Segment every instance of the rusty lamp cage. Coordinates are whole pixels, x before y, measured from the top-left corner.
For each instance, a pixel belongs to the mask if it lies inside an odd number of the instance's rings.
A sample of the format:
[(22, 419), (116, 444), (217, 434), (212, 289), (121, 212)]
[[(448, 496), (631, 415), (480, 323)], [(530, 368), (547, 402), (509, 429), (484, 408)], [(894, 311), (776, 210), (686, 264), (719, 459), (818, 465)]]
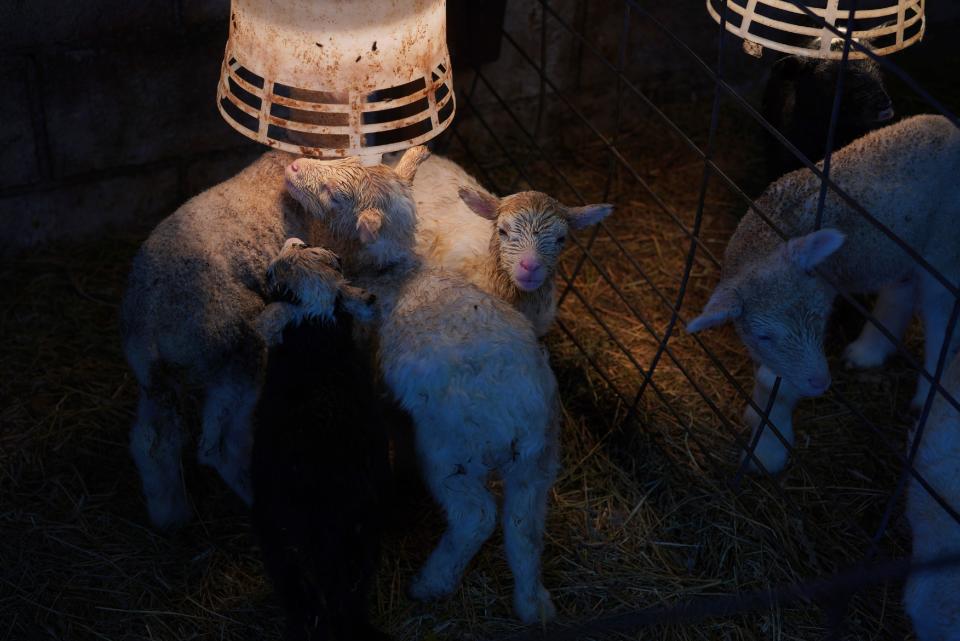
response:
[[(808, 1), (802, 9), (789, 0), (706, 0), (706, 7), (710, 16), (719, 23), (720, 14), (726, 4), (727, 14), (724, 24), (726, 30), (743, 39), (744, 50), (758, 56), (764, 47), (786, 53), (804, 56), (838, 60), (845, 54), (835, 44), (843, 41), (848, 32), (856, 42), (871, 42), (871, 48), (876, 55), (886, 55), (903, 49), (921, 40), (925, 30), (924, 0), (885, 0), (857, 10), (857, 0), (826, 0), (822, 7)], [(856, 49), (846, 54), (852, 59), (867, 58), (867, 53)]]
[[(706, 473), (725, 474), (717, 461), (726, 456), (705, 447), (687, 408), (677, 404), (658, 377), (665, 364), (672, 368), (745, 455), (728, 487), (738, 493), (748, 460), (763, 468), (752, 452), (757, 439), (745, 438), (737, 422), (712, 395), (676, 348), (679, 337), (688, 341), (724, 384), (736, 391), (736, 401), (753, 409), (763, 419), (758, 431), (771, 430), (793, 454), (771, 414), (779, 378), (766, 408), (758, 405), (707, 339), (696, 335), (684, 336), (683, 328), (699, 309), (688, 300), (692, 274), (698, 262), (719, 271), (720, 259), (704, 237), (704, 211), (710, 186), (726, 189), (746, 209), (754, 200), (716, 161), (720, 104), (728, 104), (793, 153), (822, 182), (818, 221), (829, 189), (907, 253), (956, 297), (951, 323), (960, 318), (960, 290), (830, 179), (831, 133), (822, 165), (804, 156), (723, 76), (724, 58), (731, 55), (725, 30), (755, 44), (743, 48), (755, 56), (759, 45), (787, 53), (840, 60), (871, 58), (960, 129), (960, 119), (896, 65), (882, 56), (920, 41), (924, 33), (923, 0), (890, 0), (859, 13), (854, 2), (782, 0), (707, 0), (707, 11), (717, 23), (717, 55), (713, 62), (696, 51), (640, 0), (624, 0), (615, 58), (590, 38), (584, 8), (573, 16), (556, 1), (539, 0), (541, 15), (540, 51), (528, 50), (509, 23), (502, 28), (503, 50), (541, 83), (535, 120), (505, 96), (504, 81), (475, 66), (470, 91), (460, 90), (463, 113), (484, 138), (483, 146), (469, 137), (459, 119), (442, 142), (463, 153), (484, 183), (500, 194), (524, 184), (532, 189), (561, 189), (572, 200), (584, 203), (595, 198), (616, 203), (611, 177), (586, 187), (556, 160), (541, 131), (542, 113), (552, 108), (575, 125), (606, 157), (608, 174), (615, 171), (645, 194), (685, 249), (686, 259), (678, 280), (668, 289), (658, 284), (656, 267), (638, 261), (608, 220), (589, 233), (571, 234), (572, 268), (561, 263), (559, 275), (561, 313), (556, 323), (562, 338), (572, 344), (620, 412), (619, 426), (631, 425), (645, 431), (637, 410), (643, 402), (652, 403), (682, 426), (690, 443), (705, 453)], [(936, 371), (928, 372), (856, 297), (832, 282), (839, 296), (896, 344), (898, 352), (932, 387), (909, 450), (890, 438), (847, 394), (833, 386), (828, 395), (900, 466), (896, 488), (886, 500), (878, 526), (874, 532), (845, 514), (846, 529), (864, 542), (862, 561), (836, 573), (803, 582), (785, 583), (766, 590), (687, 599), (671, 605), (657, 606), (506, 636), (510, 641), (618, 638), (665, 625), (697, 622), (803, 603), (822, 609), (826, 639), (841, 639), (852, 595), (915, 572), (959, 565), (960, 556), (948, 555), (934, 560), (884, 559), (878, 545), (895, 520), (895, 509), (909, 482), (919, 484), (958, 525), (960, 514), (915, 468), (914, 459), (935, 394), (960, 410), (960, 403), (941, 386), (950, 337), (945, 342)], [(658, 53), (684, 59), (708, 80), (714, 91), (706, 138), (699, 143), (626, 72), (630, 33), (642, 22), (645, 38), (653, 34), (670, 45)], [(627, 103), (643, 110), (702, 166), (697, 205), (690, 221), (676, 212), (622, 149)], [(546, 57), (547, 25), (568, 37), (581, 64), (587, 58), (611, 78), (614, 126), (597, 123), (596, 112), (581, 107), (576, 92), (554, 78)], [(638, 354), (584, 289), (586, 271), (610, 291), (621, 312), (652, 347)], [(652, 292), (648, 302), (669, 320), (660, 325), (621, 281), (629, 275)], [(801, 520), (804, 509), (778, 479), (768, 476), (768, 487), (789, 513)], [(563, 307), (573, 301), (596, 329), (588, 337), (563, 319)], [(628, 363), (633, 386), (623, 385), (601, 355), (606, 349)], [(787, 235), (763, 211), (757, 213), (785, 240)], [(840, 90), (834, 98), (831, 132), (836, 124)], [(601, 242), (614, 256), (597, 253)]]
[(366, 162), (377, 163), (383, 154), (424, 143), (442, 132), (452, 122), (455, 109), (451, 67), (446, 44), (445, 0), (399, 0), (387, 3), (376, 0), (320, 0), (305, 2), (272, 2), (268, 0), (232, 0), (228, 41), (223, 60), (217, 98), (221, 114), (234, 129), (259, 142), (291, 152), (328, 158), (359, 156)]

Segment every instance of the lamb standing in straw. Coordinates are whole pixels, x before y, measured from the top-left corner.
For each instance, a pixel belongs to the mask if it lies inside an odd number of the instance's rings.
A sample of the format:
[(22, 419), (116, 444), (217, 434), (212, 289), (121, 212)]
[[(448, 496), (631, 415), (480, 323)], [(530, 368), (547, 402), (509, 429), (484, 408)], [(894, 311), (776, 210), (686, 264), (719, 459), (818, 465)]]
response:
[(271, 307), (271, 314), (257, 320), (269, 300), (267, 268), (286, 238), (296, 235), (313, 245), (332, 246), (324, 227), (284, 191), (283, 168), (294, 157), (280, 152), (268, 152), (234, 177), (192, 198), (157, 226), (134, 257), (121, 310), (121, 328), (124, 352), (139, 386), (140, 397), (129, 445), (140, 474), (151, 520), (156, 526), (169, 527), (185, 522), (190, 514), (180, 472), (181, 453), (185, 438), (180, 399), (184, 391), (196, 392), (202, 401), (202, 435), (198, 450), (199, 461), (216, 469), (229, 486), (245, 501), (250, 502), (249, 461), (252, 436), (250, 417), (256, 403), (268, 348), (262, 331), (286, 323), (284, 303)]
[[(773, 183), (743, 218), (727, 246), (721, 279), (701, 315), (689, 322), (687, 329), (694, 332), (732, 321), (753, 360), (792, 387), (787, 413), (798, 398), (822, 395), (832, 382), (823, 346), (823, 334), (837, 293), (817, 272), (833, 280), (850, 293), (880, 293), (872, 313), (890, 333), (900, 339), (915, 311), (921, 316), (926, 333), (924, 367), (932, 374), (942, 347), (954, 300), (953, 295), (912, 257), (831, 190), (824, 205), (822, 230), (813, 230), (821, 181), (808, 170), (797, 170)], [(960, 282), (960, 240), (956, 231), (960, 213), (960, 192), (955, 185), (960, 172), (960, 130), (942, 116), (916, 116), (864, 136), (836, 153), (830, 174), (834, 181), (893, 233), (922, 256), (954, 285)], [(858, 339), (847, 347), (844, 358), (849, 367), (864, 368), (881, 365), (896, 348), (874, 325), (867, 323)], [(788, 452), (770, 430), (764, 430), (756, 452), (766, 470), (774, 472), (784, 468)], [(925, 401), (930, 383), (921, 375), (912, 405), (917, 408)], [(755, 210), (764, 211), (789, 239), (785, 243)], [(789, 444), (793, 439), (792, 429), (778, 426)], [(753, 398), (765, 398), (764, 389), (756, 389)], [(954, 344), (960, 344), (960, 332), (954, 329)]]
[(527, 191), (499, 198), (482, 188), (478, 182), (460, 166), (446, 158), (431, 156), (419, 169), (413, 183), (418, 218), (417, 251), (428, 265), (456, 271), (482, 289), (512, 304), (530, 320), (539, 337), (548, 332), (556, 314), (556, 288), (554, 278), (560, 253), (565, 247), (569, 231), (583, 229), (607, 217), (614, 208), (608, 204), (593, 204), (579, 207), (567, 206), (543, 192)]
[(453, 272), (423, 267), (415, 251), (416, 214), (409, 180), (428, 151), (414, 147), (403, 156), (395, 171), (383, 166), (363, 167), (354, 159), (338, 161), (297, 160), (286, 170), (291, 192), (313, 213), (326, 217), (332, 230), (363, 242), (364, 247), (352, 259), (354, 281), (376, 294), (382, 321), (378, 335), (381, 372), (394, 397), (413, 416), (417, 449), (425, 481), (447, 516), (447, 529), (410, 588), (415, 598), (433, 599), (453, 592), (468, 563), (496, 526), (497, 503), (487, 487), (488, 475), (498, 474), (504, 482), (502, 521), (507, 559), (515, 580), (514, 607), (521, 620), (531, 622), (552, 618), (555, 607), (541, 581), (540, 563), (547, 498), (557, 468), (559, 411), (558, 389), (547, 358), (526, 318), (508, 304), (474, 286)]

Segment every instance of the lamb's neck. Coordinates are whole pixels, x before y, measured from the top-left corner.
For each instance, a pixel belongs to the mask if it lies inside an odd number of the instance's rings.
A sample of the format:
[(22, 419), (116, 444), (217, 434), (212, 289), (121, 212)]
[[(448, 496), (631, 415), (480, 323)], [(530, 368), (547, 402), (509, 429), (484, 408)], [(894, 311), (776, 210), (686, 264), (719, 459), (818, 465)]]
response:
[(361, 253), (351, 267), (348, 273), (353, 284), (375, 295), (381, 317), (389, 316), (403, 288), (422, 269), (422, 263), (419, 257), (413, 253), (403, 253), (393, 255), (390, 261), (385, 263), (380, 261), (367, 259)]
[(479, 259), (475, 269), (470, 269), (472, 281), (487, 292), (509, 303), (529, 319), (538, 337), (544, 335), (552, 323), (555, 313), (555, 285), (552, 278), (537, 289), (529, 292), (519, 289), (501, 266), (498, 257), (500, 253), (492, 250)]
[(493, 250), (476, 258), (475, 264), (466, 264), (464, 271), (470, 280), (489, 293), (514, 305), (518, 297), (519, 291), (510, 283), (509, 279), (500, 267), (497, 255)]

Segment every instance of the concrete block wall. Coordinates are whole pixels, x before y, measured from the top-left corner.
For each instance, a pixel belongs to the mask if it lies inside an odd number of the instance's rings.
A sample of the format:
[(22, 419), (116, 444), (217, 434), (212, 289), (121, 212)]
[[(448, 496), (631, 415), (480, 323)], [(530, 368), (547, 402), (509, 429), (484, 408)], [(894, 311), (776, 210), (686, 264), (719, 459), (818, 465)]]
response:
[(216, 109), (215, 92), (226, 34), (230, 0), (91, 0), (77, 4), (51, 0), (11, 0), (0, 4), (0, 177), (0, 255), (53, 240), (89, 236), (109, 225), (149, 227), (193, 194), (233, 174), (262, 150), (225, 124)]

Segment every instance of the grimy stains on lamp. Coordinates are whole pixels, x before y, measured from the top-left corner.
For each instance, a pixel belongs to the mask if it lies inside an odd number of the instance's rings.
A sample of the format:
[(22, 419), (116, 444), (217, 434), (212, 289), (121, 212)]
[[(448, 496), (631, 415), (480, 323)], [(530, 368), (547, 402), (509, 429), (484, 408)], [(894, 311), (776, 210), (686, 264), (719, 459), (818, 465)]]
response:
[[(902, 49), (922, 39), (925, 29), (924, 0), (859, 0), (852, 22), (850, 16), (851, 0), (823, 0), (801, 3), (819, 18), (812, 17), (788, 0), (726, 0), (727, 14), (726, 30), (742, 38), (746, 52), (759, 57), (764, 47), (791, 54), (824, 59), (841, 59), (843, 38), (822, 25), (826, 22), (845, 34), (849, 29), (854, 40), (860, 42), (869, 41), (871, 51), (877, 55), (885, 55)], [(707, 12), (719, 23), (725, 0), (706, 0)], [(849, 53), (849, 59), (866, 58), (866, 54), (851, 47)]]
[(445, 0), (232, 0), (229, 32), (218, 90), (218, 106), (225, 120), (239, 132), (262, 143), (294, 153), (327, 158), (358, 156), (367, 164), (376, 164), (383, 154), (421, 144), (440, 134), (453, 120), (455, 105), (451, 67), (446, 42)]

